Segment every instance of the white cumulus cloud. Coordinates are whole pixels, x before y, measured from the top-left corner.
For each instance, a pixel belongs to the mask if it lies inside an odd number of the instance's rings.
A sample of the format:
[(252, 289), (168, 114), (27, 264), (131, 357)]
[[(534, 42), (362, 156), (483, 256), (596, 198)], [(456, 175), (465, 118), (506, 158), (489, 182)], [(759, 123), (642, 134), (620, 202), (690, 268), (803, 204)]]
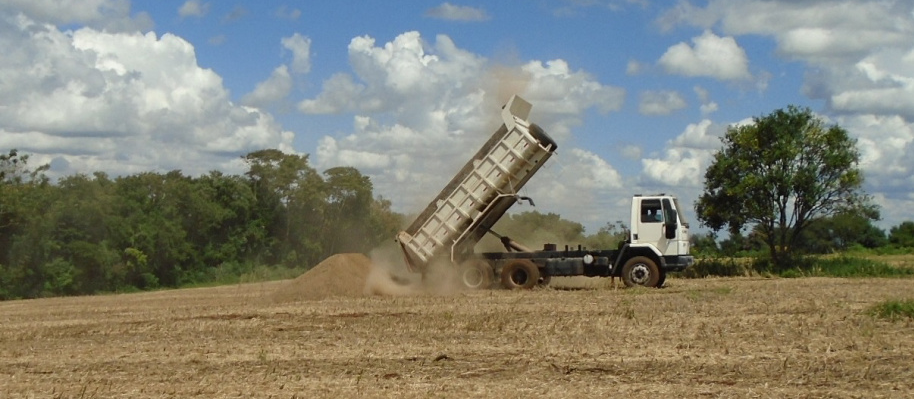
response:
[(668, 73), (689, 76), (696, 76), (709, 77), (721, 80), (741, 80), (751, 78), (748, 68), (748, 59), (744, 50), (738, 45), (733, 37), (719, 37), (707, 29), (702, 35), (692, 39), (693, 47), (683, 41), (671, 47), (661, 56), (659, 63)]
[(483, 9), (466, 6), (460, 6), (445, 2), (438, 6), (432, 8), (426, 11), (426, 16), (439, 19), (468, 22), (484, 21), (490, 19), (490, 17)]
[(305, 74), (310, 72), (311, 66), (310, 55), (311, 39), (296, 33), (291, 36), (283, 38), (281, 41), (283, 47), (291, 52), (293, 56), (291, 67), (292, 72), (299, 74)]
[(36, 163), (51, 162), (72, 169), (51, 171), (60, 174), (90, 171), (104, 171), (116, 175), (152, 170), (180, 170), (195, 174), (215, 169), (238, 170), (238, 156), (256, 149), (277, 147), (291, 152), (292, 133), (283, 130), (269, 114), (233, 104), (219, 76), (211, 70), (198, 66), (192, 45), (179, 37), (169, 34), (115, 33), (88, 28), (64, 32), (26, 17), (0, 13), (0, 53), (5, 54), (0, 70), (5, 82), (0, 110), (0, 146), (17, 149), (31, 154)]
[[(528, 186), (529, 193), (546, 197), (563, 196), (563, 200), (581, 198), (581, 193), (619, 187), (621, 179), (611, 164), (596, 154), (579, 149), (563, 147), (574, 126), (581, 124), (585, 111), (611, 112), (620, 109), (625, 94), (622, 89), (601, 84), (586, 72), (574, 70), (564, 60), (530, 61), (517, 66), (496, 65), (484, 58), (460, 48), (448, 36), (438, 35), (433, 43), (428, 43), (416, 32), (407, 32), (382, 45), (369, 36), (354, 37), (348, 47), (353, 74), (339, 73), (326, 80), (318, 96), (299, 102), (299, 111), (312, 114), (354, 112), (352, 132), (321, 138), (315, 161), (319, 169), (342, 165), (355, 166), (371, 177), (379, 192), (407, 211), (420, 210), (501, 124), (500, 108), (512, 94), (519, 94), (533, 104), (532, 121), (544, 127), (559, 143), (563, 167), (549, 164)], [(570, 191), (557, 192), (543, 182), (560, 169)]]
[(153, 26), (152, 20), (148, 14), (144, 12), (131, 16), (131, 3), (127, 0), (5, 0), (0, 3), (0, 14), (16, 15), (21, 12), (27, 19), (41, 23), (62, 24), (81, 24), (98, 29), (103, 29), (109, 32), (146, 31)]
[(721, 146), (720, 138), (726, 129), (725, 127), (716, 125), (706, 119), (696, 124), (689, 124), (681, 134), (667, 144), (660, 157), (642, 159), (642, 178), (649, 182), (658, 183), (665, 186), (677, 186), (689, 189), (696, 190), (701, 188), (705, 169), (709, 166), (714, 154)]
[(210, 7), (210, 3), (202, 3), (198, 0), (188, 0), (178, 8), (178, 15), (183, 18), (186, 17), (200, 17), (205, 16), (208, 12)]
[(706, 116), (718, 110), (718, 104), (710, 99), (710, 95), (707, 89), (700, 86), (696, 86), (692, 89), (698, 97), (701, 103), (700, 107), (700, 111), (703, 116)]
[(639, 112), (644, 115), (668, 115), (678, 110), (685, 108), (687, 104), (681, 94), (675, 91), (646, 91), (641, 93), (639, 104)]
[(292, 78), (286, 65), (281, 65), (274, 70), (268, 79), (257, 84), (254, 90), (242, 97), (242, 103), (246, 105), (257, 107), (264, 107), (281, 100), (287, 97), (291, 91), (292, 85)]

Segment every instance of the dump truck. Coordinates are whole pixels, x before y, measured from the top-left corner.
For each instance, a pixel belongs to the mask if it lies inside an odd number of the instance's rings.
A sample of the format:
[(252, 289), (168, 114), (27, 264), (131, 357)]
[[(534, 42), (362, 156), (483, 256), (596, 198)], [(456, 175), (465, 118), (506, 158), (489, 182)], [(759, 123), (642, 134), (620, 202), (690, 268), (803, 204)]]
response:
[[(504, 289), (529, 288), (548, 283), (553, 276), (620, 277), (626, 286), (662, 287), (668, 272), (683, 271), (695, 262), (689, 254), (689, 226), (676, 197), (664, 194), (632, 196), (630, 227), (624, 241), (613, 249), (593, 249), (548, 243), (535, 250), (491, 230), (497, 221), (516, 203), (525, 201), (533, 205), (533, 200), (520, 194), (520, 190), (556, 151), (557, 144), (541, 127), (527, 121), (532, 105), (515, 94), (502, 108), (501, 115), (503, 123), (487, 141), (404, 231), (398, 233), (396, 239), (400, 246), (408, 269), (426, 276), (434, 264), (457, 269), (456, 275), (462, 285), (472, 289), (491, 288), (497, 280)], [(501, 241), (506, 251), (475, 253), (475, 246), (487, 234), (492, 234)]]

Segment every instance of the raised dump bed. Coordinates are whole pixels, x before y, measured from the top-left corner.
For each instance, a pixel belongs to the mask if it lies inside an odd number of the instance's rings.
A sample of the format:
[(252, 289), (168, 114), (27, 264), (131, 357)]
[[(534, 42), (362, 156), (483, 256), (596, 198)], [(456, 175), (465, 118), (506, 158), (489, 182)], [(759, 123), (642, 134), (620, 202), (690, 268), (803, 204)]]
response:
[(502, 109), (503, 123), (478, 152), (463, 167), (406, 230), (400, 232), (397, 237), (410, 270), (424, 273), (430, 263), (439, 259), (458, 265), (467, 260), (473, 255), (473, 248), (514, 203), (522, 199), (517, 193), (557, 148), (555, 142), (538, 126), (526, 121), (532, 105), (518, 96), (513, 96)]

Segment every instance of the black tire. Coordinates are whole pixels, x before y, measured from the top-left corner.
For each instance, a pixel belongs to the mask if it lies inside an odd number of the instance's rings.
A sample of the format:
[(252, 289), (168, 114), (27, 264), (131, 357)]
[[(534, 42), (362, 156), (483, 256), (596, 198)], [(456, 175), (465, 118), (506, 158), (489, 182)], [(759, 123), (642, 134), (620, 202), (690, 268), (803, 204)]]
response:
[(504, 288), (511, 289), (530, 289), (537, 285), (540, 279), (540, 272), (538, 268), (532, 261), (524, 259), (518, 259), (510, 262), (503, 267), (501, 274), (501, 282)]
[(479, 259), (467, 261), (463, 263), (460, 270), (460, 282), (463, 287), (470, 289), (485, 289), (490, 288), (494, 279), (494, 271), (490, 265), (484, 260)]
[(668, 274), (664, 271), (660, 271), (660, 276), (658, 281), (656, 285), (657, 288), (662, 288), (665, 282), (667, 275)]
[(551, 280), (551, 276), (545, 275), (541, 275), (538, 281), (538, 285), (543, 287), (548, 286)]
[(623, 267), (621, 276), (624, 283), (627, 287), (639, 286), (650, 287), (659, 287), (658, 282), (662, 284), (661, 280), (661, 273), (656, 263), (648, 257), (640, 256), (636, 256), (627, 261)]

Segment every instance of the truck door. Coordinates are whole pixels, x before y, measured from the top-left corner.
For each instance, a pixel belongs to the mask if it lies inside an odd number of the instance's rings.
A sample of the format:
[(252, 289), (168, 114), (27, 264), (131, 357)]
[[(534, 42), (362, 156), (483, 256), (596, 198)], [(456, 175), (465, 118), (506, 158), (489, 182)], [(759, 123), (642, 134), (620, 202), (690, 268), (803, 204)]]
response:
[(638, 228), (632, 231), (637, 233), (636, 243), (652, 244), (662, 253), (666, 254), (670, 239), (666, 239), (664, 226), (665, 214), (661, 200), (657, 198), (645, 198), (640, 200), (640, 213), (636, 222)]
[(664, 255), (687, 255), (689, 252), (689, 237), (688, 224), (683, 214), (676, 198), (663, 198), (662, 202), (664, 218), (664, 235), (668, 240), (668, 247), (663, 251)]

